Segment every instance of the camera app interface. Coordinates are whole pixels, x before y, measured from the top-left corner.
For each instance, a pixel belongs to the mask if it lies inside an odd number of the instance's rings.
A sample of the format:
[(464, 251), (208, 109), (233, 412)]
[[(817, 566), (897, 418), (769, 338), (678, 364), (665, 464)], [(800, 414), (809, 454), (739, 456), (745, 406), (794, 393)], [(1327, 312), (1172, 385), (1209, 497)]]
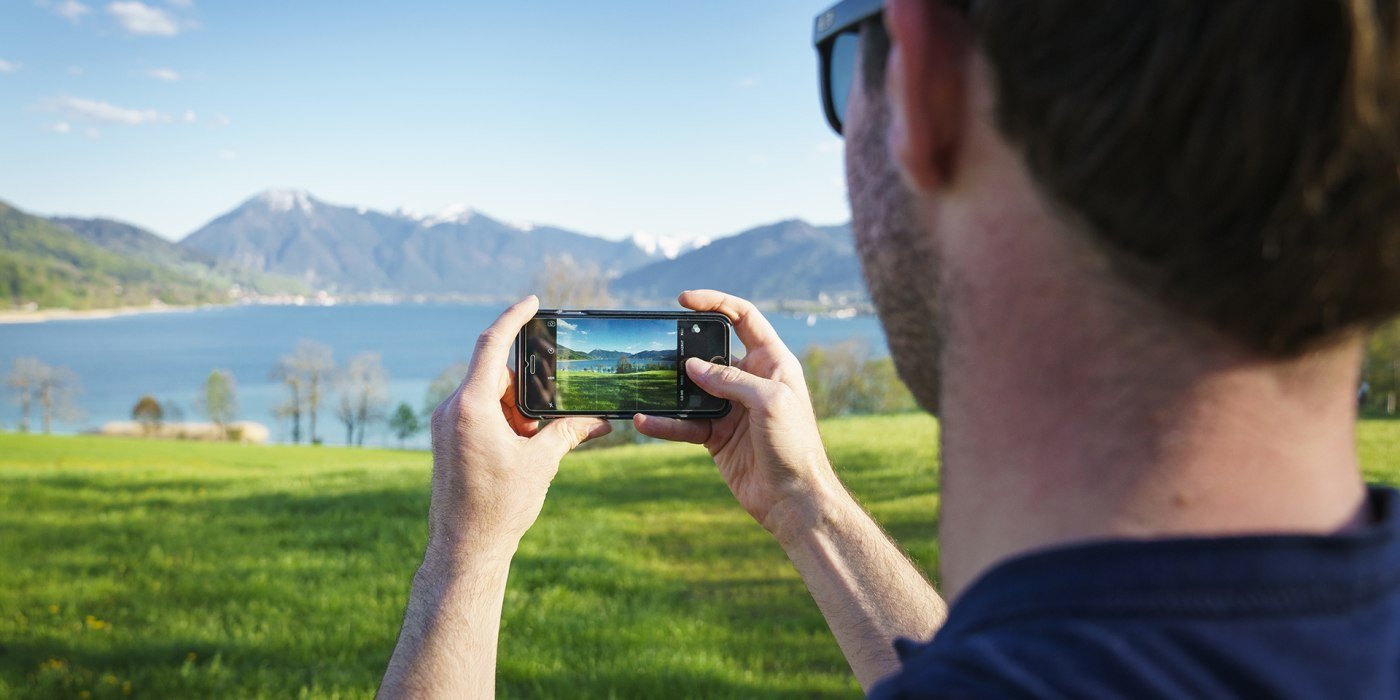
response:
[(712, 319), (603, 318), (578, 316), (533, 319), (526, 328), (526, 405), (533, 410), (573, 412), (626, 412), (712, 410), (722, 407), (722, 401), (704, 393), (686, 377), (682, 365), (685, 359), (694, 355), (708, 360), (727, 357), (727, 327)]

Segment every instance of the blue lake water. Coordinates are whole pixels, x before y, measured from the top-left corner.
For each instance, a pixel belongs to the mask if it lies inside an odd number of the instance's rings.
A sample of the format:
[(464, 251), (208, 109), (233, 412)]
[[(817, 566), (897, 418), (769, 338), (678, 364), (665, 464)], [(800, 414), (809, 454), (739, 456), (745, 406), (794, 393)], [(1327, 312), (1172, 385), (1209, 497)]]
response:
[[(129, 418), (132, 407), (144, 393), (180, 406), (187, 420), (202, 420), (194, 401), (211, 369), (227, 369), (235, 376), (240, 418), (267, 424), (275, 441), (290, 440), (290, 425), (274, 416), (272, 408), (284, 398), (282, 386), (269, 377), (277, 361), (305, 337), (331, 346), (339, 363), (365, 350), (379, 353), (389, 377), (392, 403), (405, 402), (417, 409), (422, 405), (429, 382), (451, 363), (469, 359), (475, 338), (500, 312), (500, 307), (441, 304), (414, 305), (345, 305), (329, 307), (237, 306), (100, 319), (51, 321), (47, 323), (0, 325), (0, 374), (7, 373), (15, 357), (35, 357), (47, 364), (65, 366), (77, 373), (83, 387), (77, 401), (84, 414), (80, 419), (55, 421), (55, 432), (74, 432)], [(876, 318), (867, 316), (846, 319), (818, 318), (810, 325), (806, 316), (773, 315), (770, 319), (781, 336), (799, 354), (811, 344), (828, 344), (856, 338), (869, 342), (873, 354), (886, 355), (885, 339)], [(321, 411), (319, 432), (330, 445), (343, 442), (343, 431), (329, 409)], [(13, 430), (19, 419), (19, 407), (9, 400), (0, 402), (0, 427)], [(368, 430), (366, 443), (394, 444), (383, 425)], [(426, 445), (426, 435), (420, 435), (412, 444)]]

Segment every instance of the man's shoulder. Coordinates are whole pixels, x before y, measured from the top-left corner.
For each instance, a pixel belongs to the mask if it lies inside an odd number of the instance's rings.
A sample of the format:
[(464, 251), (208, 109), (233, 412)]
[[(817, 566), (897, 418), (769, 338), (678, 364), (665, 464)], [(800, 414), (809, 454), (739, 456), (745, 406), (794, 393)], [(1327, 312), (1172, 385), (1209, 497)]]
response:
[(1017, 558), (991, 570), (955, 601), (947, 624), (929, 644), (899, 643), (902, 671), (871, 691), (877, 698), (964, 697), (1373, 697), (1400, 698), (1400, 497), (1391, 489), (1371, 489), (1376, 523), (1360, 532), (1329, 536), (1260, 536), (1112, 542), (1063, 548)]

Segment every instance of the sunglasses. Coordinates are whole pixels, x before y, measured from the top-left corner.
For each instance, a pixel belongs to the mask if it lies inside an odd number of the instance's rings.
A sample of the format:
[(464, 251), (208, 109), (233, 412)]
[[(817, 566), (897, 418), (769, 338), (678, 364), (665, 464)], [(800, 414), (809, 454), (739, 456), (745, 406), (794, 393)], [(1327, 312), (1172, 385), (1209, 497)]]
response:
[(813, 41), (820, 60), (819, 73), (823, 108), (829, 125), (838, 134), (842, 134), (844, 115), (854, 79), (860, 43), (860, 27), (865, 20), (875, 17), (883, 11), (884, 0), (843, 0), (817, 16), (814, 23)]
[[(844, 117), (849, 97), (855, 78), (857, 58), (859, 52), (861, 26), (865, 21), (879, 16), (883, 12), (884, 0), (843, 0), (817, 16), (814, 22), (813, 42), (819, 56), (821, 97), (827, 122), (837, 134), (842, 134)], [(965, 15), (969, 12), (971, 0), (943, 0), (946, 4)]]

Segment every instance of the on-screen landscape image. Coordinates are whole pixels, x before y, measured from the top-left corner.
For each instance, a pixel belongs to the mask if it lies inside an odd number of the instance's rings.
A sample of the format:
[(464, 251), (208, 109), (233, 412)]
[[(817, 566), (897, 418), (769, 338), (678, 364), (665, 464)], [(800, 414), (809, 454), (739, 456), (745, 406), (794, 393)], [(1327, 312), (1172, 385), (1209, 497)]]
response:
[(655, 319), (559, 319), (556, 340), (556, 400), (560, 410), (578, 411), (675, 409), (678, 403), (676, 324), (675, 320)]

